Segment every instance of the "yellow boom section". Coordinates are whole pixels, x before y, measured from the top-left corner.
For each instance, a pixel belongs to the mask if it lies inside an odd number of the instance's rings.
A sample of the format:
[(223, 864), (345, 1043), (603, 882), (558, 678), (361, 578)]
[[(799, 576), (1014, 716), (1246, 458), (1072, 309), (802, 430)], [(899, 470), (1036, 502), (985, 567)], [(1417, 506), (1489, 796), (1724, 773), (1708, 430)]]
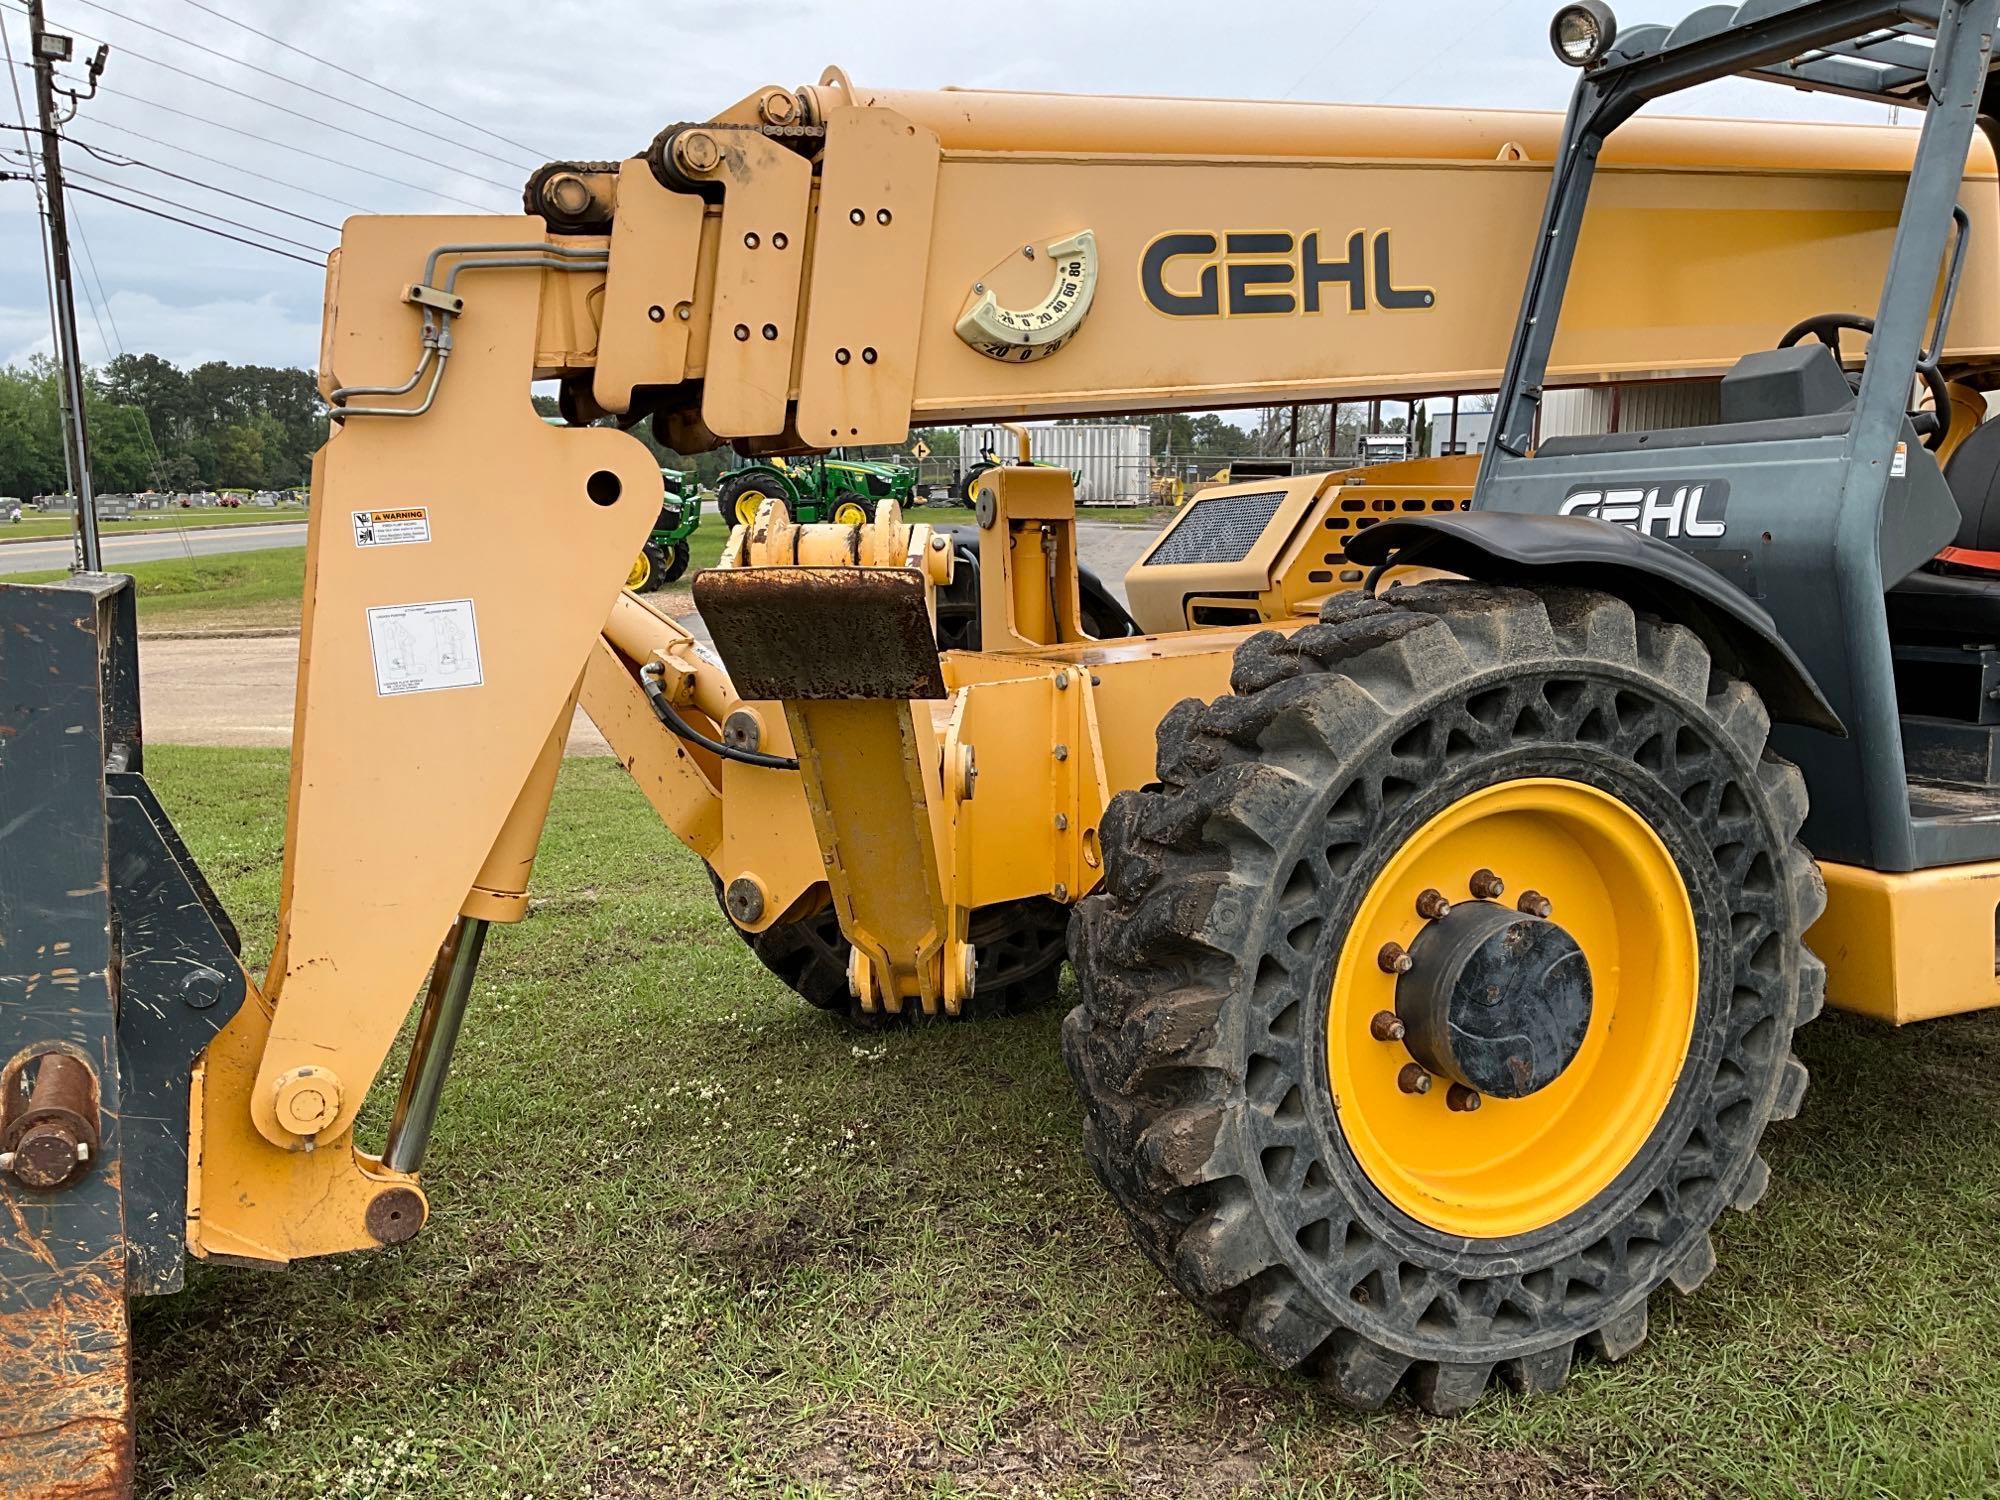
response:
[[(720, 211), (711, 201), (692, 278), (736, 310), (722, 318), (695, 295), (686, 329), (648, 374), (654, 386), (742, 379), (747, 358), (790, 347), (789, 432), (769, 418), (745, 426), (740, 401), (689, 387), (633, 403), (622, 359), (615, 388), (599, 375), (594, 396), (607, 410), (662, 409), (688, 447), (702, 432), (802, 446), (899, 437), (906, 423), (1205, 407), (1482, 389), (1495, 385), (1545, 195), (1559, 119), (1554, 114), (857, 89), (836, 74), (800, 94), (799, 115), (825, 129), (813, 202), (795, 164), (784, 184), (767, 168), (768, 145), (733, 158), (741, 128), (696, 131), (720, 159), (699, 181), (722, 184)], [(1916, 133), (1892, 128), (1667, 119), (1637, 122), (1609, 150), (1578, 263), (1616, 269), (1572, 293), (1553, 368), (1563, 382), (1718, 373), (1810, 312), (1873, 307)], [(1949, 351), (1963, 369), (2000, 353), (1992, 155), (1980, 144), (1965, 195), (1974, 241)], [(1022, 328), (1020, 350), (1002, 357), (968, 329), (991, 306), (1063, 325), (1053, 354), (1043, 325)], [(773, 251), (771, 226), (808, 209), (815, 229), (809, 265)], [(662, 193), (630, 162), (613, 192), (618, 220)], [(721, 118), (754, 120), (765, 89)], [(625, 340), (607, 311), (606, 354)], [(1055, 310), (1070, 269), (1077, 292)]]

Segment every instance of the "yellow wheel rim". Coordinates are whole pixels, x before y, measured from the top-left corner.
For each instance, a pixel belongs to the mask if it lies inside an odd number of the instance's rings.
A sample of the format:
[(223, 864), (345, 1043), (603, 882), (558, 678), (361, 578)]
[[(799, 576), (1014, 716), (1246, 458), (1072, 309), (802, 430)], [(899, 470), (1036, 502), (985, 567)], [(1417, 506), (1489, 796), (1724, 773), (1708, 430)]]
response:
[(850, 501), (839, 504), (834, 510), (833, 519), (838, 524), (846, 526), (865, 525), (869, 519), (868, 513), (865, 507), (855, 502)]
[(650, 571), (648, 561), (643, 552), (636, 557), (629, 571), (625, 586), (627, 590), (640, 588), (647, 580)]
[(753, 525), (758, 510), (767, 496), (758, 491), (747, 491), (739, 495), (735, 503), (735, 519), (738, 525)]
[[(1698, 997), (1698, 951), (1692, 906), (1679, 870), (1654, 830), (1631, 807), (1595, 787), (1556, 778), (1492, 784), (1459, 800), (1408, 837), (1372, 884), (1343, 942), (1331, 987), (1328, 1027), (1329, 1078), (1342, 1132), (1362, 1171), (1395, 1208), (1438, 1231), (1473, 1238), (1501, 1238), (1551, 1225), (1596, 1198), (1638, 1154), (1670, 1102), (1690, 1045)], [(1531, 888), (1552, 902), (1552, 916), (1581, 947), (1590, 965), (1593, 989), (1589, 1026), (1573, 1061), (1551, 1084), (1521, 1099), (1487, 1098), (1471, 1113), (1451, 1110), (1443, 1078), (1426, 1094), (1404, 1093), (1397, 1075), (1412, 1059), (1401, 1043), (1376, 1040), (1370, 1022), (1395, 1006), (1397, 979), (1377, 961), (1385, 943), (1409, 947), (1425, 925), (1416, 901), (1429, 888), (1456, 902), (1470, 900), (1469, 877), (1484, 868), (1502, 877), (1508, 907)]]

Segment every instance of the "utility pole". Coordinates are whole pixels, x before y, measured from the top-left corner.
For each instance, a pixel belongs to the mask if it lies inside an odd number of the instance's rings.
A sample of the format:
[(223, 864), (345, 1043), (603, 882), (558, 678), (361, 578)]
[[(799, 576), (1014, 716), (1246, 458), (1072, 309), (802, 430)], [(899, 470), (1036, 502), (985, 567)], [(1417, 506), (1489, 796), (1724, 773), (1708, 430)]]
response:
[[(46, 30), (43, 0), (29, 0), (30, 36), (40, 131), (44, 193), (51, 248), (58, 388), (65, 453), (74, 486), (77, 509), (76, 571), (102, 572), (102, 560), (89, 455), (82, 363), (76, 325), (56, 105), (55, 64), (71, 60), (74, 38)], [(90, 94), (81, 96), (69, 90), (62, 90), (73, 102), (94, 95), (107, 53), (101, 46), (90, 66)]]

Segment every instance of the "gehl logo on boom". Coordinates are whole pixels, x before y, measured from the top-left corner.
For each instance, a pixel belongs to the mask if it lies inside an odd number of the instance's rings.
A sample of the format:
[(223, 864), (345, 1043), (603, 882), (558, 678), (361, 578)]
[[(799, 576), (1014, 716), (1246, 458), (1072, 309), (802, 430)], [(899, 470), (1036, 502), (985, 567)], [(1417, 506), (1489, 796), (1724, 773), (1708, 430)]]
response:
[(1145, 249), (1140, 265), (1141, 289), (1150, 306), (1168, 316), (1193, 318), (1227, 316), (1317, 314), (1326, 306), (1361, 313), (1371, 304), (1385, 310), (1419, 310), (1433, 308), (1437, 296), (1431, 288), (1397, 287), (1392, 274), (1390, 233), (1356, 230), (1348, 236), (1342, 254), (1314, 231), (1296, 239), (1288, 232), (1169, 232), (1156, 237)]
[(1586, 485), (1570, 489), (1560, 508), (1560, 514), (1589, 516), (1663, 539), (1712, 539), (1724, 536), (1729, 486), (1726, 480), (1718, 480), (1621, 487)]

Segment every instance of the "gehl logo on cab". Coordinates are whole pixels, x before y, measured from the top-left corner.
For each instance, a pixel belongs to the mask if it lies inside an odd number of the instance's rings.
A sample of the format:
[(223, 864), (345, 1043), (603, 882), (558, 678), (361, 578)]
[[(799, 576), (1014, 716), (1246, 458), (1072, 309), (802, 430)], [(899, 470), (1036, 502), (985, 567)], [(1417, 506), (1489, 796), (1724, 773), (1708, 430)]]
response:
[(1560, 514), (1589, 516), (1663, 539), (1710, 539), (1723, 537), (1729, 488), (1726, 480), (1711, 480), (1622, 487), (1587, 485), (1571, 489), (1560, 506)]
[(1154, 310), (1171, 317), (1197, 318), (1320, 313), (1325, 306), (1361, 313), (1371, 304), (1384, 310), (1419, 310), (1433, 308), (1437, 297), (1431, 288), (1396, 286), (1391, 268), (1392, 250), (1390, 232), (1354, 230), (1347, 238), (1342, 252), (1315, 230), (1300, 237), (1281, 231), (1228, 232), (1174, 231), (1158, 235), (1145, 249), (1139, 267), (1142, 293)]

